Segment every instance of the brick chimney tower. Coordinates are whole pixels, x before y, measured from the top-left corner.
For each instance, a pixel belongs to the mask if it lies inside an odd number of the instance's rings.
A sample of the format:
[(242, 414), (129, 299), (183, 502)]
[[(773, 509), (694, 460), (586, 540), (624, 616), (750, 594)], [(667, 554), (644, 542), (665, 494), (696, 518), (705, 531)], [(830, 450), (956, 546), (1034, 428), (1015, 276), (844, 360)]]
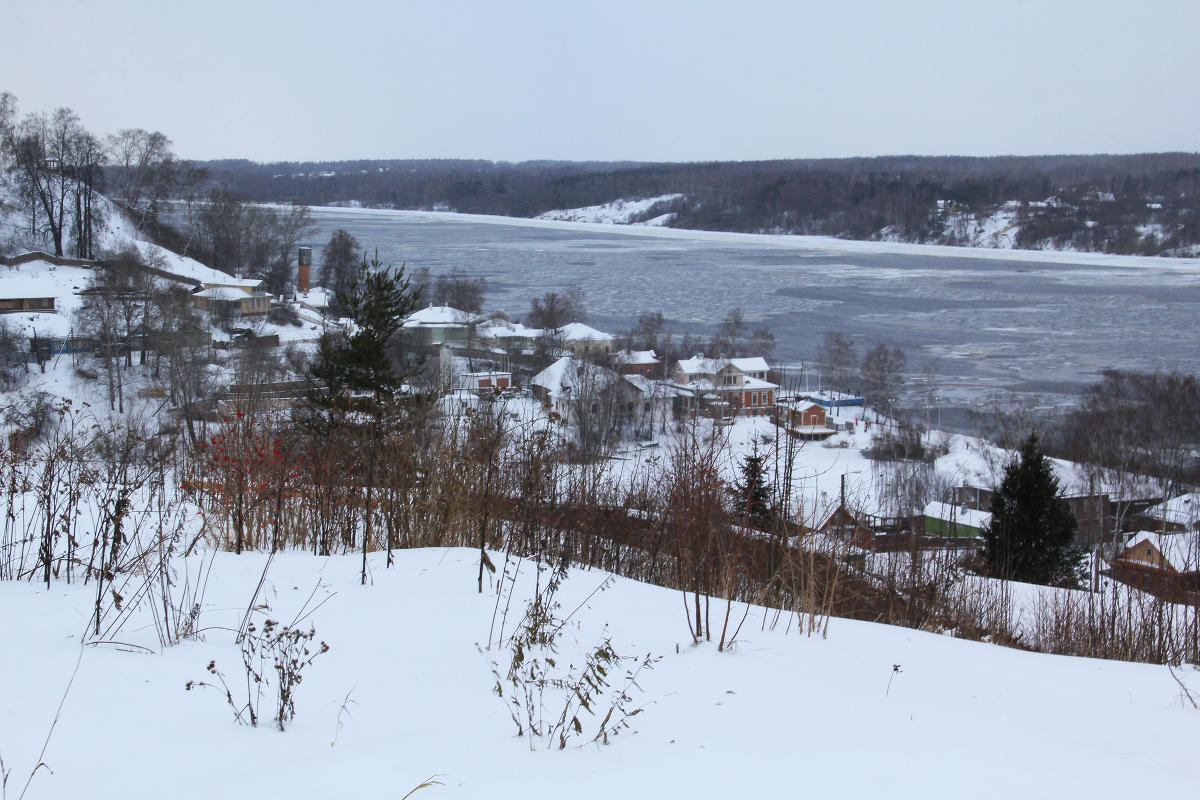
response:
[(306, 246), (300, 246), (298, 252), (298, 272), (297, 289), (298, 293), (305, 294), (310, 290), (311, 286), (312, 247)]

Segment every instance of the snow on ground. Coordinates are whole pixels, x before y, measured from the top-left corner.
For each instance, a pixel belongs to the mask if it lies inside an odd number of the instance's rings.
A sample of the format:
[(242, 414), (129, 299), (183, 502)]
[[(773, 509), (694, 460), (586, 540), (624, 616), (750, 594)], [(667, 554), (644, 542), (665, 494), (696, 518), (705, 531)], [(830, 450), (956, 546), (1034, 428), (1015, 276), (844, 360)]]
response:
[(94, 271), (85, 267), (61, 266), (38, 260), (16, 266), (0, 266), (0, 296), (11, 298), (55, 298), (55, 312), (25, 312), (0, 315), (0, 321), (20, 331), (23, 336), (64, 337), (72, 333), (73, 317), (83, 303), (78, 292), (89, 287)]
[[(0, 695), (0, 748), (18, 791), (32, 767), (78, 658), (80, 662), (44, 756), (49, 768), (34, 776), (29, 797), (399, 797), (430, 775), (442, 782), (417, 797), (614, 796), (751, 797), (779, 793), (847, 797), (1081, 797), (1180, 796), (1194, 788), (1194, 735), (1199, 718), (1166, 668), (1034, 654), (869, 623), (833, 619), (826, 640), (764, 625), (762, 610), (752, 608), (731, 653), (690, 643), (679, 594), (618, 578), (600, 593), (604, 573), (573, 571), (560, 592), (562, 615), (581, 605), (563, 636), (563, 660), (609, 635), (618, 654), (662, 657), (638, 678), (644, 710), (612, 744), (531, 752), (495, 695), (491, 659), (504, 662), (503, 651), (482, 652), (496, 608), (494, 585), (475, 593), (475, 554), (464, 549), (399, 551), (395, 569), (385, 569), (382, 554), (371, 556), (371, 584), (359, 586), (359, 557), (277, 556), (261, 594), (274, 618), (288, 621), (304, 606), (323, 602), (306, 621), (331, 648), (306, 669), (296, 695), (296, 719), (285, 734), (271, 728), (238, 726), (218, 690), (184, 688), (188, 681), (213, 679), (204, 667), (213, 660), (242, 696), (240, 650), (232, 643), (267, 557), (218, 553), (202, 601), (199, 638), (162, 649), (147, 618), (135, 620), (115, 638), (133, 646), (79, 647), (94, 599), (90, 586), (0, 583), (0, 603), (21, 611), (0, 617), (0, 653), (0, 679), (10, 690)], [(508, 625), (529, 595), (532, 567), (526, 563)], [(1181, 676), (1194, 695), (1200, 692), (1200, 674), (1188, 668)], [(597, 720), (585, 715), (584, 731), (594, 732)]]
[[(942, 240), (956, 242), (960, 245), (975, 248), (1012, 249), (1016, 247), (1016, 237), (1020, 227), (1018, 221), (1020, 204), (1009, 203), (988, 214), (976, 214), (968, 211), (954, 210), (939, 200), (939, 205), (943, 210), (944, 231), (939, 235)], [(889, 226), (880, 230), (874, 238), (879, 241), (903, 241), (903, 226)]]
[(636, 222), (657, 205), (681, 199), (684, 195), (676, 193), (641, 199), (621, 199), (605, 204), (572, 209), (552, 210), (539, 215), (536, 219), (594, 224), (596, 223), (626, 225), (638, 224), (654, 226), (665, 226), (674, 215), (670, 214), (659, 215), (646, 222)]
[(163, 247), (144, 241), (131, 241), (151, 265), (177, 276), (203, 283), (212, 283), (227, 286), (243, 286), (254, 287), (262, 282), (258, 279), (241, 279), (224, 272), (208, 267), (192, 258), (179, 255)]

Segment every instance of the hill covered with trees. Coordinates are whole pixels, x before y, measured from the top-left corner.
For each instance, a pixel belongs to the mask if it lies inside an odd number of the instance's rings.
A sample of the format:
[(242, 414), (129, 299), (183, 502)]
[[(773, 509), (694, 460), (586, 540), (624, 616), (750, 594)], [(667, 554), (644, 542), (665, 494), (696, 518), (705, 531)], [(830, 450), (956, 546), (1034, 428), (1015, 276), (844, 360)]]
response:
[(679, 228), (763, 233), (823, 235), (854, 239), (883, 239), (923, 243), (1190, 256), (1200, 253), (1200, 154), (1166, 154), (1009, 157), (902, 157), (709, 163), (545, 162), (506, 163), (477, 160), (386, 160), (260, 164), (238, 160), (201, 162), (211, 181), (224, 184), (245, 199), (318, 205), (349, 204), (386, 208), (440, 210), (522, 217), (631, 199), (674, 195), (629, 221), (638, 222), (670, 214), (668, 225)]

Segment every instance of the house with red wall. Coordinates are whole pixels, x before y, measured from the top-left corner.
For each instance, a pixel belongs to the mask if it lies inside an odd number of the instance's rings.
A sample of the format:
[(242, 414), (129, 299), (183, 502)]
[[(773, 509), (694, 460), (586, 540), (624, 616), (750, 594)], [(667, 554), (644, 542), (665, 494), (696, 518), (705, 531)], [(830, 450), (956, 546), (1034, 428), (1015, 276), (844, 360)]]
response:
[(703, 413), (718, 417), (749, 416), (765, 416), (774, 412), (775, 396), (780, 386), (767, 380), (769, 368), (764, 358), (760, 357), (726, 359), (722, 358), (708, 358), (698, 355), (678, 362), (672, 376), (672, 381), (683, 404), (682, 412), (692, 414)]

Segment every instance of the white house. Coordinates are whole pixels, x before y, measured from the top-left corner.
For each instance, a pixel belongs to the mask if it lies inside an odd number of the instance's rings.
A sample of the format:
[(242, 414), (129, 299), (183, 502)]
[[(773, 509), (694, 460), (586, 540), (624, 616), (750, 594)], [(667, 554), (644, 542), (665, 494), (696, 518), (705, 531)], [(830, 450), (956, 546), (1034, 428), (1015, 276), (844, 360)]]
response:
[(586, 411), (600, 414), (603, 396), (617, 380), (618, 376), (610, 370), (570, 356), (563, 356), (535, 376), (530, 382), (530, 388), (537, 399), (568, 422), (574, 421), (574, 415), (582, 403), (590, 407)]
[(415, 343), (429, 345), (441, 345), (465, 347), (474, 335), (479, 319), (476, 315), (448, 306), (431, 306), (410, 314), (402, 324), (402, 333)]

